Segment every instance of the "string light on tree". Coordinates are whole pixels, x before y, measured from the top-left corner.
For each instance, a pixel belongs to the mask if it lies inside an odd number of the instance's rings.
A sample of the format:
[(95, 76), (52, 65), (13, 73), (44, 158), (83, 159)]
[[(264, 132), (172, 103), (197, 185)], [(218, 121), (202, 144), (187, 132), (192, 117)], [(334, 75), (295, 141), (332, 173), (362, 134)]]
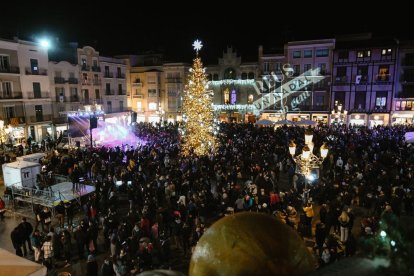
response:
[(193, 65), (190, 72), (184, 91), (183, 102), (183, 118), (185, 118), (183, 126), (181, 139), (182, 141), (182, 154), (186, 156), (193, 153), (198, 156), (202, 156), (207, 154), (215, 149), (216, 139), (213, 133), (214, 127), (214, 123), (211, 92), (206, 91), (207, 83), (207, 78), (200, 58), (198, 54), (202, 47), (201, 41), (197, 40), (193, 44), (194, 49), (196, 52), (196, 57), (193, 61)]

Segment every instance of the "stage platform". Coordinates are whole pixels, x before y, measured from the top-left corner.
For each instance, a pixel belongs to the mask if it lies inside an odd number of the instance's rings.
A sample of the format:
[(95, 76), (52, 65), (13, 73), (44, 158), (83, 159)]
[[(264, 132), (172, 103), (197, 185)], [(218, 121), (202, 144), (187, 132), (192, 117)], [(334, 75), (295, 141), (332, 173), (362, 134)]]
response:
[(13, 188), (13, 198), (18, 201), (29, 203), (32, 205), (40, 205), (48, 207), (52, 209), (62, 201), (76, 201), (79, 203), (81, 197), (85, 196), (95, 191), (95, 187), (90, 185), (82, 185), (82, 189), (78, 191), (73, 192), (72, 189), (73, 185), (72, 182), (64, 182), (51, 186), (50, 189), (39, 191), (29, 188)]
[(58, 205), (60, 201), (72, 201), (89, 194), (94, 192), (95, 191), (95, 187), (94, 186), (86, 185), (82, 185), (82, 189), (76, 192), (73, 192), (72, 188), (73, 186), (72, 182), (64, 182), (52, 186), (51, 188), (53, 193), (53, 199), (54, 205)]

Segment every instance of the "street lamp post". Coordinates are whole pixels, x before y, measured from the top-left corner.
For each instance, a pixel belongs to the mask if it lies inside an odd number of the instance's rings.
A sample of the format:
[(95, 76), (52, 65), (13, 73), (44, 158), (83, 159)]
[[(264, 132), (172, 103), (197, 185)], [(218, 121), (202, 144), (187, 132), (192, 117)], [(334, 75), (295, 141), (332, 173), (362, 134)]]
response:
[(292, 141), (290, 142), (289, 147), (289, 152), (291, 155), (293, 160), (296, 164), (296, 173), (303, 175), (305, 178), (305, 188), (307, 188), (307, 182), (308, 180), (312, 181), (318, 178), (318, 174), (317, 176), (311, 174), (312, 169), (319, 169), (322, 163), (327, 156), (329, 150), (326, 144), (323, 144), (320, 148), (320, 157), (313, 154), (314, 145), (312, 141), (313, 139), (313, 134), (311, 130), (307, 130), (305, 133), (305, 144), (302, 149), (302, 153), (296, 156), (296, 144)]
[(347, 110), (343, 109), (343, 108), (342, 104), (337, 101), (335, 101), (335, 105), (333, 110), (331, 112), (335, 124), (341, 125), (345, 123), (346, 125), (346, 119), (348, 112)]

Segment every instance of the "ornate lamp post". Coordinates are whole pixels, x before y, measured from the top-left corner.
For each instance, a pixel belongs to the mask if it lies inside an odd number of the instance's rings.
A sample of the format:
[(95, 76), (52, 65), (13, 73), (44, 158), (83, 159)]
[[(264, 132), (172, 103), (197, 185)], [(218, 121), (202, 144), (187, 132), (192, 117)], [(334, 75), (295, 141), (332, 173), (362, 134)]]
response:
[[(290, 142), (289, 147), (289, 151), (293, 159), (296, 164), (296, 173), (303, 175), (306, 179), (311, 181), (318, 178), (318, 174), (316, 175), (311, 174), (311, 170), (315, 169), (319, 171), (319, 169), (322, 163), (327, 156), (329, 150), (326, 144), (323, 144), (320, 148), (320, 158), (313, 153), (314, 145), (312, 141), (313, 137), (313, 134), (311, 130), (307, 130), (305, 133), (305, 144), (302, 150), (302, 154), (296, 155), (296, 144), (292, 141)], [(305, 181), (305, 185), (307, 185), (307, 181)]]

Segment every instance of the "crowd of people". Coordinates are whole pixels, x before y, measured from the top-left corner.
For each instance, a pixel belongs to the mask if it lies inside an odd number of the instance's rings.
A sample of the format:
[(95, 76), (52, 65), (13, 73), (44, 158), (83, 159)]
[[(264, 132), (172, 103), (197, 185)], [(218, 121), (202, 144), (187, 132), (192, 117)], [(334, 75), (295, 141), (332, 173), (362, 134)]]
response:
[(69, 265), (76, 259), (86, 259), (91, 271), (97, 271), (95, 256), (99, 253), (108, 253), (107, 257), (101, 267), (102, 275), (125, 275), (159, 267), (171, 268), (174, 258), (188, 260), (194, 247), (208, 226), (221, 217), (236, 212), (246, 211), (267, 213), (277, 217), (305, 237), (315, 241), (315, 254), (322, 266), (337, 261), (340, 257), (354, 255), (357, 249), (355, 236), (352, 232), (355, 222), (355, 209), (363, 209), (361, 224), (361, 236), (373, 235), (378, 227), (378, 219), (383, 212), (394, 212), (398, 217), (402, 214), (413, 215), (414, 177), (414, 147), (404, 142), (404, 133), (410, 129), (406, 127), (376, 127), (372, 129), (340, 127), (317, 127), (313, 129), (315, 149), (319, 148), (325, 141), (331, 151), (321, 166), (320, 179), (309, 185), (295, 170), (295, 165), (288, 151), (288, 143), (294, 139), (299, 153), (304, 143), (304, 128), (297, 127), (261, 128), (251, 124), (224, 124), (220, 125), (219, 143), (216, 151), (206, 156), (200, 157), (194, 155), (184, 156), (180, 155), (180, 138), (175, 124), (153, 126), (148, 124), (138, 124), (135, 128), (135, 134), (144, 142), (139, 145), (125, 145), (114, 148), (99, 148), (79, 149), (64, 154), (53, 151), (48, 158), (47, 170), (70, 176), (75, 192), (83, 180), (96, 187), (95, 192), (83, 198), (79, 207), (81, 218), (74, 223), (75, 205), (63, 202), (54, 209), (59, 222), (54, 226), (48, 209), (36, 210), (36, 225), (31, 229), (24, 220), (12, 233), (12, 240), (18, 255), (26, 255), (25, 242), (34, 250), (35, 261), (39, 261), (43, 252), (43, 259), (50, 268), (56, 260), (64, 260), (64, 265)]

